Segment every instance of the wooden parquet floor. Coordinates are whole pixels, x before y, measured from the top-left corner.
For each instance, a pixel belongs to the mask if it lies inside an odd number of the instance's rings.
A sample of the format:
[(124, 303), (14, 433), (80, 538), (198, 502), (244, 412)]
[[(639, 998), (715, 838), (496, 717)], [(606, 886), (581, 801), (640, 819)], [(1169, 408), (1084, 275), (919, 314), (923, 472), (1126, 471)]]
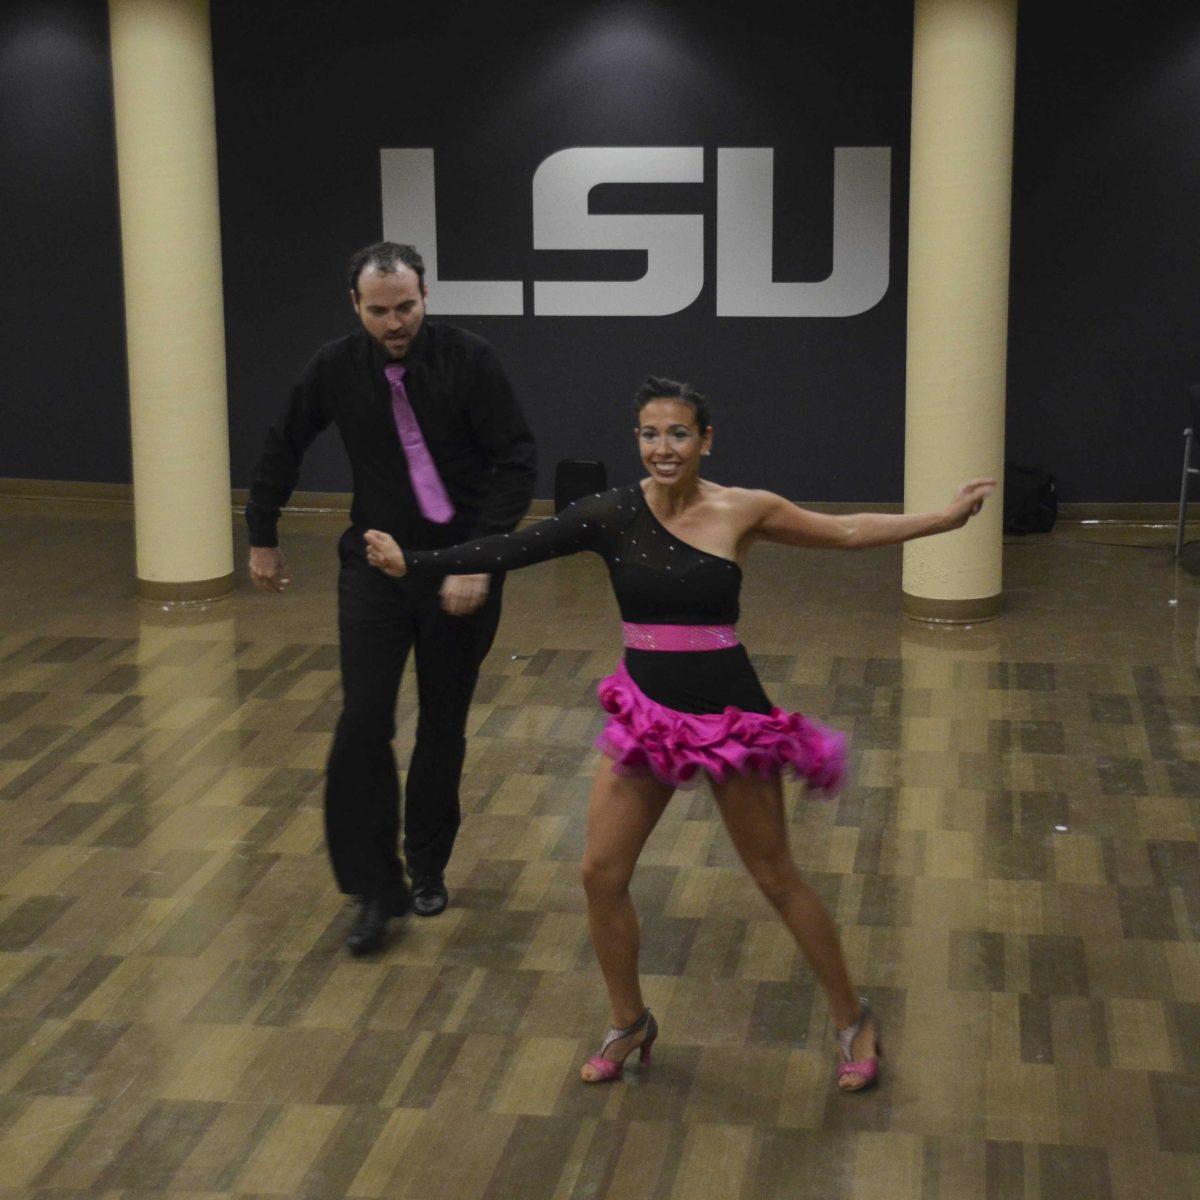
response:
[[(856, 556), (765, 550), (751, 563), (741, 630), (772, 698), (851, 733), (853, 782), (833, 803), (787, 789), (794, 851), (839, 922), (856, 979), (885, 1019), (885, 1083), (870, 1095), (838, 1095), (825, 1004), (794, 947), (737, 864), (705, 789), (676, 795), (635, 877), (648, 997), (663, 1028), (652, 1066), (606, 1088), (580, 1085), (576, 1070), (603, 1033), (607, 1008), (589, 947), (577, 871), (598, 715), (593, 690), (619, 654), (616, 614), (599, 564), (581, 557), (512, 575), (502, 627), (472, 709), (462, 832), (448, 876), (452, 905), (439, 919), (398, 921), (382, 955), (352, 961), (341, 946), (353, 914), (331, 882), (322, 849), (321, 774), (339, 704), (334, 611), (336, 518), (289, 518), (283, 533), (298, 583), (283, 599), (247, 592), (205, 610), (168, 613), (133, 599), (130, 514), (121, 508), (0, 500), (0, 907), (0, 1197), (389, 1197), (428, 1200), (1123, 1200), (1200, 1194), (1200, 767), (1199, 582), (1161, 552), (1099, 544), (1069, 530), (1008, 548), (1008, 614), (976, 629), (923, 629), (898, 617), (898, 552)], [(412, 738), (415, 695), (408, 679), (398, 708), (401, 761)]]

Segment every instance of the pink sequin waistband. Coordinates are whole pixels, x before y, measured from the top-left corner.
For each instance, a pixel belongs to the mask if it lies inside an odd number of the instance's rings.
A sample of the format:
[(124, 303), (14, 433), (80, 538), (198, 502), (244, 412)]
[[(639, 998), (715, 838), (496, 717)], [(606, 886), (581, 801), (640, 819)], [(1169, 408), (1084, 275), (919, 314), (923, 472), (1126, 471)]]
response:
[(721, 650), (739, 645), (735, 627), (731, 625), (695, 625), (641, 624), (625, 622), (622, 626), (625, 647), (629, 649), (684, 652)]

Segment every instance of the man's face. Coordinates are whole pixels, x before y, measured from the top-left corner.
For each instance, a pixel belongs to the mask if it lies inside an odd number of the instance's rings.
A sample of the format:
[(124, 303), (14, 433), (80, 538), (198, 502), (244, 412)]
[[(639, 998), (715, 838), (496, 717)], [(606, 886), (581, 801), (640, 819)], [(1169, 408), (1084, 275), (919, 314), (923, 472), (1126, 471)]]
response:
[(352, 303), (364, 328), (380, 345), (391, 359), (402, 359), (407, 355), (424, 319), (425, 311), (425, 294), (414, 271), (406, 266), (395, 272), (384, 273), (368, 266), (359, 274), (358, 294), (351, 293)]

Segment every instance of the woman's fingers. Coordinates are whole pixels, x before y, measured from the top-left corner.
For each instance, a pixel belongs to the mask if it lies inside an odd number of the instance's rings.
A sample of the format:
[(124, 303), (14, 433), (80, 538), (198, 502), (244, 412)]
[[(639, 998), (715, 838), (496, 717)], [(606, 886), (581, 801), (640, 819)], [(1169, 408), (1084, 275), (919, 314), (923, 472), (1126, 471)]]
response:
[(953, 519), (952, 528), (961, 528), (972, 517), (980, 513), (985, 498), (994, 490), (995, 480), (988, 477), (980, 477), (963, 483), (957, 488), (950, 510), (957, 514)]
[(996, 485), (996, 480), (989, 477), (982, 477), (967, 481), (960, 486), (957, 493), (961, 498), (970, 495), (976, 495), (981, 500), (993, 491)]
[(995, 489), (996, 481), (989, 477), (981, 477), (964, 482), (957, 490), (956, 499), (963, 504), (964, 518), (976, 515), (981, 511), (984, 500)]

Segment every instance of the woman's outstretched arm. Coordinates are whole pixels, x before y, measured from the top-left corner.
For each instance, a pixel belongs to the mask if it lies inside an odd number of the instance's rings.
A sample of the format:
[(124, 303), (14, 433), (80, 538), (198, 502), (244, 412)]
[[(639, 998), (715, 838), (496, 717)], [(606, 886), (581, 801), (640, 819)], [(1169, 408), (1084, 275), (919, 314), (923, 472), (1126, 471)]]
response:
[(868, 512), (842, 515), (824, 514), (804, 509), (774, 494), (764, 492), (754, 493), (754, 502), (758, 507), (757, 518), (750, 527), (749, 536), (789, 545), (820, 548), (859, 549), (899, 543), (960, 528), (981, 509), (984, 499), (995, 489), (996, 481), (990, 478), (977, 478), (962, 484), (949, 504), (942, 510), (913, 514), (891, 514)]
[(364, 535), (368, 561), (389, 575), (401, 576), (411, 572), (427, 571), (451, 575), (492, 573), (510, 570), (585, 550), (598, 548), (602, 533), (610, 524), (608, 493), (580, 499), (557, 515), (516, 532), (490, 535), (438, 550), (413, 551), (401, 548), (389, 533), (369, 529)]

